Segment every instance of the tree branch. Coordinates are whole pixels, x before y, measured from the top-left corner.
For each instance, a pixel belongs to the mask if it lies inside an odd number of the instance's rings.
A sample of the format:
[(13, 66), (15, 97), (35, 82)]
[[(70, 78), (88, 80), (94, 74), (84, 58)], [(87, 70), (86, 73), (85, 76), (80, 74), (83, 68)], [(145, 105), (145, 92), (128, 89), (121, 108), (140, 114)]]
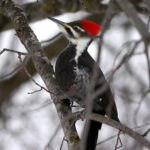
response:
[(134, 139), (138, 142), (142, 144), (144, 144), (142, 145), (148, 148), (150, 148), (150, 142), (147, 140), (142, 136), (136, 132), (129, 128), (125, 126), (120, 123), (109, 118), (107, 118), (101, 115), (93, 113), (91, 113), (91, 115), (90, 113), (88, 117), (87, 115), (87, 118), (93, 120), (104, 123), (121, 131), (128, 135)]
[[(2, 79), (0, 85), (0, 99), (1, 99), (0, 103), (0, 107), (5, 102), (9, 101), (10, 97), (10, 96), (20, 85), (30, 79), (25, 74), (23, 69), (17, 69), (17, 74), (15, 70), (12, 70), (15, 72), (13, 73), (14, 74), (8, 73), (12, 75), (9, 76), (8, 74), (7, 79), (5, 75), (5, 79), (7, 80)], [(60, 53), (61, 50), (67, 45), (67, 41), (64, 37), (60, 37), (57, 41), (53, 41), (53, 42), (44, 47), (44, 50), (49, 59), (51, 59)], [(32, 76), (35, 75), (36, 71), (34, 67), (31, 59), (29, 59), (26, 65), (26, 67), (28, 71)], [(3, 115), (1, 111), (1, 108), (0, 111), (0, 116)], [(22, 68), (21, 65), (20, 67)], [(18, 54), (18, 51), (17, 52)]]
[(150, 40), (150, 36), (148, 31), (146, 27), (146, 25), (140, 18), (137, 14), (136, 10), (132, 4), (127, 0), (126, 1), (124, 0), (116, 0), (118, 4), (125, 13), (131, 18), (135, 25), (135, 26), (141, 35), (143, 40), (148, 41), (149, 38)]
[[(100, 0), (94, 0), (96, 1), (90, 0), (89, 0), (85, 2), (70, 0), (72, 1), (64, 0), (63, 1), (57, 0), (43, 0), (39, 2), (27, 3), (26, 4), (19, 6), (25, 11), (28, 21), (28, 22), (32, 22), (41, 20), (47, 17), (48, 16), (56, 16), (66, 12), (75, 12), (79, 11), (84, 10), (90, 13), (104, 13), (108, 5), (100, 3)], [(10, 19), (2, 15), (0, 15), (0, 21), (1, 19), (0, 26), (0, 31), (8, 30), (9, 29), (13, 27), (13, 25), (10, 20)], [(0, 13), (2, 13), (4, 9), (0, 9)]]
[[(35, 68), (42, 78), (46, 85), (49, 91), (56, 94), (51, 94), (51, 96), (53, 100), (56, 107), (61, 124), (68, 142), (68, 145), (69, 149), (76, 144), (77, 141), (74, 140), (74, 137), (77, 137), (77, 132), (74, 124), (72, 124), (71, 119), (67, 120), (66, 116), (68, 116), (68, 113), (71, 114), (71, 109), (69, 105), (67, 104), (62, 100), (64, 96), (63, 95), (59, 87), (56, 82), (54, 73), (53, 68), (48, 59), (44, 53), (43, 49), (40, 44), (37, 38), (27, 23), (27, 22), (24, 11), (21, 9), (14, 3), (10, 0), (0, 0), (0, 9), (4, 9), (3, 14), (10, 18), (12, 18), (11, 19), (13, 23), (17, 34), (22, 43), (26, 48), (28, 52), (32, 59)], [(72, 126), (69, 125), (71, 124)]]
[[(89, 0), (84, 2), (77, 0), (78, 1), (70, 0), (72, 1), (64, 0), (63, 1), (57, 0), (53, 1), (47, 0), (43, 0), (38, 2), (37, 1), (32, 3), (27, 3), (23, 5), (21, 5), (21, 7), (25, 12), (27, 16), (28, 22), (32, 22), (41, 20), (45, 18), (47, 17), (45, 16), (56, 16), (66, 12), (75, 12), (83, 10), (93, 14), (105, 14), (106, 11), (108, 7), (107, 4), (104, 4), (100, 2), (103, 0)], [(5, 16), (1, 15), (0, 16), (0, 31), (4, 31), (9, 29), (13, 27), (13, 25), (10, 20), (10, 19)], [(144, 13), (148, 14), (148, 11), (144, 9), (141, 5), (138, 5), (143, 1), (141, 0), (131, 0), (132, 3), (136, 8), (139, 13)], [(0, 10), (0, 14), (1, 14), (3, 10)]]
[(18, 58), (21, 58), (21, 56), (25, 56), (24, 60), (22, 61), (24, 62), (20, 62), (22, 63), (18, 65), (14, 70), (9, 73), (2, 76), (0, 76), (0, 82), (2, 82), (6, 80), (8, 80), (19, 72), (23, 67), (24, 65), (25, 67), (29, 59), (27, 55), (27, 53), (20, 52), (15, 50), (7, 49), (6, 48), (4, 49), (1, 51), (0, 50), (0, 55), (1, 55), (5, 52), (9, 52), (18, 54)]

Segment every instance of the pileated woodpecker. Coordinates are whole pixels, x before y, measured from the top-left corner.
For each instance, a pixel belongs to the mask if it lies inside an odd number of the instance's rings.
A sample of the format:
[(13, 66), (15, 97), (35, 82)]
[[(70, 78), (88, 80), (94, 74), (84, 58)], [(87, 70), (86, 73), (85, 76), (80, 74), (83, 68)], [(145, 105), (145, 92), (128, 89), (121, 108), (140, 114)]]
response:
[[(89, 54), (87, 50), (89, 45), (93, 41), (93, 37), (97, 35), (102, 28), (98, 25), (90, 21), (84, 20), (76, 22), (68, 23), (63, 22), (54, 18), (48, 17), (51, 20), (57, 24), (61, 31), (69, 41), (69, 45), (62, 51), (58, 57), (56, 62), (55, 71), (56, 79), (60, 87), (68, 97), (72, 101), (76, 101), (82, 107), (86, 107), (86, 102), (87, 88), (91, 80), (93, 73), (95, 67), (98, 77), (95, 87), (94, 88), (95, 93), (99, 89), (104, 87), (94, 100), (92, 104), (92, 112), (107, 116), (119, 122), (117, 110), (113, 95), (107, 82), (100, 68)], [(95, 150), (98, 136), (98, 130), (101, 129), (101, 123), (94, 121), (90, 121), (87, 137), (85, 148), (84, 150)]]

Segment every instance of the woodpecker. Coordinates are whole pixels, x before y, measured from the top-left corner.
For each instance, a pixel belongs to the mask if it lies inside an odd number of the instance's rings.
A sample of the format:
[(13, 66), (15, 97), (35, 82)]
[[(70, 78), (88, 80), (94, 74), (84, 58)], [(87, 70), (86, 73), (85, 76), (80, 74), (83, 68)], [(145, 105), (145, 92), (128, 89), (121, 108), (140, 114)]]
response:
[[(47, 17), (52, 21), (56, 23), (64, 35), (69, 41), (68, 45), (59, 55), (56, 62), (55, 71), (55, 75), (59, 86), (69, 99), (71, 101), (75, 101), (82, 107), (86, 109), (86, 101), (87, 89), (93, 75), (94, 69), (95, 68), (98, 75), (97, 81), (94, 87), (94, 92), (100, 89), (102, 89), (93, 101), (92, 106), (92, 112), (107, 116), (119, 122), (118, 114), (114, 98), (108, 83), (105, 78), (103, 73), (100, 68), (94, 60), (90, 55), (87, 50), (89, 46), (94, 39), (100, 31), (101, 27), (95, 23), (87, 20), (83, 20), (75, 22), (70, 23), (66, 23), (57, 19), (51, 17)], [(86, 142), (85, 149), (83, 150), (95, 150), (98, 136), (98, 132), (101, 127), (102, 123), (97, 122), (91, 120), (89, 126)]]

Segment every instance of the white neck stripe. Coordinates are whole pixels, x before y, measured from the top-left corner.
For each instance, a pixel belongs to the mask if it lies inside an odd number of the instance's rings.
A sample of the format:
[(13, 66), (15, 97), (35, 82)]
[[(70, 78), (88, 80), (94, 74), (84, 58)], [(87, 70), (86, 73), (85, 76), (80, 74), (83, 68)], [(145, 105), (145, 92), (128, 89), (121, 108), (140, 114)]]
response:
[(76, 49), (77, 51), (76, 52), (75, 61), (78, 62), (78, 58), (79, 58), (86, 48), (91, 39), (89, 38), (78, 38), (76, 39), (71, 39), (70, 41), (74, 44), (76, 45)]

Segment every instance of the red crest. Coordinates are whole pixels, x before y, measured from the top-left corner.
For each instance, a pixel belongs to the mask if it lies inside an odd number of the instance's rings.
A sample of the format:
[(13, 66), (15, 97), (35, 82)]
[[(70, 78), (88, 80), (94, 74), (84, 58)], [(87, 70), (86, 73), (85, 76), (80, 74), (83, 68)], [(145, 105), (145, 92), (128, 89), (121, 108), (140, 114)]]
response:
[(82, 20), (81, 22), (80, 20), (81, 26), (81, 28), (85, 30), (86, 32), (93, 36), (97, 35), (100, 31), (101, 30), (101, 26), (100, 26), (93, 22), (86, 20)]

